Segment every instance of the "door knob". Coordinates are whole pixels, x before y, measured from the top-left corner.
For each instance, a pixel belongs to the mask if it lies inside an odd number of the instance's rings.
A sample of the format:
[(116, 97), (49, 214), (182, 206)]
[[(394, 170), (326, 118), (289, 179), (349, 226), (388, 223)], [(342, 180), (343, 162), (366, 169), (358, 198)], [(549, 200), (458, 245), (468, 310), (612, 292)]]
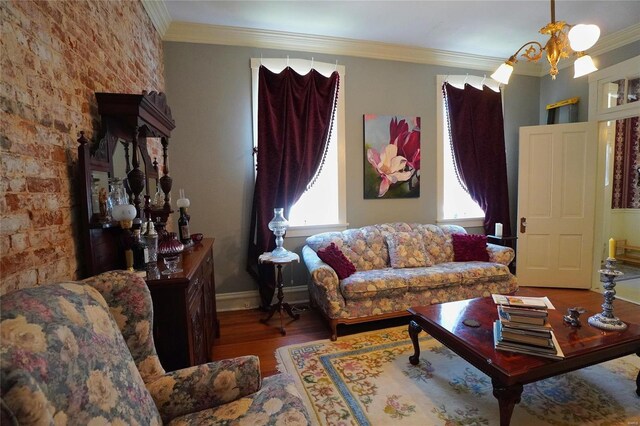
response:
[(521, 217), (520, 220), (520, 233), (524, 234), (525, 232), (526, 234), (526, 225), (527, 227), (526, 217)]

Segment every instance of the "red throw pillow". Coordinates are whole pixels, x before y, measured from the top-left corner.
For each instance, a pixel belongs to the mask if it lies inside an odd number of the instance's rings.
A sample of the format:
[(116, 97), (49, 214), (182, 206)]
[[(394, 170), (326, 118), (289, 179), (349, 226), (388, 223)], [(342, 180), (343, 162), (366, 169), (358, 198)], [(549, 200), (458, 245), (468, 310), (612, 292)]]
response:
[(480, 261), (489, 262), (490, 260), (487, 248), (487, 239), (485, 235), (463, 234), (451, 234), (454, 253), (454, 261)]
[(352, 263), (333, 242), (328, 246), (317, 251), (317, 253), (321, 260), (333, 268), (336, 272), (340, 280), (348, 277), (357, 271)]

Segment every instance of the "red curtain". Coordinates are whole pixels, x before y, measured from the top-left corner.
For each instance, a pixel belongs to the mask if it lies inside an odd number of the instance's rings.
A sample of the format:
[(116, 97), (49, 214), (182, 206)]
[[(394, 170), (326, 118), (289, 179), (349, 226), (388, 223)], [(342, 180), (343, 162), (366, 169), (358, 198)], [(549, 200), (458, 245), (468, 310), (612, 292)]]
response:
[(455, 167), (460, 182), (485, 213), (484, 228), (486, 234), (493, 234), (495, 223), (503, 223), (503, 235), (511, 236), (506, 160), (501, 94), (485, 86), (481, 90), (467, 84), (461, 90), (445, 82), (443, 89), (445, 99)]
[(262, 66), (259, 71), (257, 175), (254, 192), (248, 259), (248, 270), (258, 281), (263, 310), (269, 307), (275, 290), (275, 285), (272, 265), (263, 268), (257, 261), (258, 255), (275, 249), (275, 239), (268, 227), (274, 208), (283, 207), (286, 218), (291, 207), (311, 184), (319, 172), (326, 153), (337, 102), (339, 75), (335, 71), (329, 78), (312, 69), (307, 75), (300, 75), (289, 67), (277, 74)]

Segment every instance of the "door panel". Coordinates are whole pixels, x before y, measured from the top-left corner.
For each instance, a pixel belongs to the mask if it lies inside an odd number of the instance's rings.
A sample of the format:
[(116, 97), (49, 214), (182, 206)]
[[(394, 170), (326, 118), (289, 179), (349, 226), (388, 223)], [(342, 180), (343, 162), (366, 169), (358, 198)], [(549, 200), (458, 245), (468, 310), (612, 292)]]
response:
[(595, 188), (597, 149), (596, 134), (596, 123), (573, 123), (568, 124), (526, 127), (520, 129), (519, 185), (518, 196), (518, 213), (520, 218), (526, 218), (526, 228), (519, 230), (517, 266), (519, 284), (523, 286), (536, 286), (590, 288), (591, 264), (593, 253), (593, 242), (595, 203)]

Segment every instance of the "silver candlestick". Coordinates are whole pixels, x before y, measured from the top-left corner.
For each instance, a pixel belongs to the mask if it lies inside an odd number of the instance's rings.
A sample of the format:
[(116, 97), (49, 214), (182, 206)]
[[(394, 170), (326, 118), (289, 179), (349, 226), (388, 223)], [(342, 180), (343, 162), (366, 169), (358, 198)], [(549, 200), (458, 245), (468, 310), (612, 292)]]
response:
[(617, 262), (616, 258), (608, 257), (605, 263), (605, 268), (598, 271), (601, 277), (601, 281), (605, 289), (604, 296), (604, 303), (602, 304), (603, 312), (589, 317), (588, 322), (591, 326), (605, 330), (618, 331), (626, 329), (628, 325), (613, 315), (613, 302), (615, 299), (615, 283), (614, 279), (619, 276), (623, 275), (623, 273), (615, 269)]

